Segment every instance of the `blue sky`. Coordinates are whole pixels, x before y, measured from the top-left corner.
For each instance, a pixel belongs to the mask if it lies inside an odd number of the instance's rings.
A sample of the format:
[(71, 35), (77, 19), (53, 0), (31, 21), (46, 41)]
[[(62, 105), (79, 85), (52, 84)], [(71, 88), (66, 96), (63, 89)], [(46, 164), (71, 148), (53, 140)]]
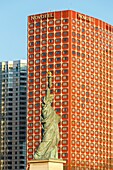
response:
[(113, 25), (113, 0), (16, 0), (0, 0), (0, 61), (13, 60), (23, 59), (27, 59), (27, 16), (32, 14), (36, 14), (44, 12), (62, 10), (71, 9), (100, 19), (112, 25)]

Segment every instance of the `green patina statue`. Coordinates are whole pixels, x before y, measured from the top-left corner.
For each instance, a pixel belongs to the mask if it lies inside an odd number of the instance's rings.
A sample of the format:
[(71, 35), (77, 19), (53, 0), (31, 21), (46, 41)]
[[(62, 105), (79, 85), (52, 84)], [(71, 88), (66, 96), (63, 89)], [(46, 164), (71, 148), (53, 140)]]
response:
[(52, 85), (52, 76), (51, 72), (48, 72), (48, 84), (47, 93), (45, 97), (44, 98), (42, 105), (42, 112), (41, 119), (43, 135), (42, 136), (42, 140), (34, 155), (34, 159), (58, 159), (58, 151), (57, 146), (59, 142), (59, 129), (58, 124), (60, 121), (60, 116), (56, 114), (55, 110), (51, 107), (51, 104), (53, 100), (54, 96), (50, 93), (50, 89)]

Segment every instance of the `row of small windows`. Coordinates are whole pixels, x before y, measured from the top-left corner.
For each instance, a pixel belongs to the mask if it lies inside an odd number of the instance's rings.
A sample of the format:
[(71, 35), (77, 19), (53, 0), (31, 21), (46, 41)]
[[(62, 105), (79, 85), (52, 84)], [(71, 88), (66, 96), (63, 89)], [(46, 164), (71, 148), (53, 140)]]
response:
[[(68, 86), (68, 82), (63, 82), (62, 85), (63, 87), (67, 87)], [(61, 87), (61, 83), (55, 83), (55, 87)], [(62, 91), (60, 89), (56, 89), (55, 91), (56, 93), (60, 93)], [(38, 84), (36, 85), (35, 86), (36, 89), (40, 88), (40, 84)], [(33, 92), (31, 92), (30, 91), (29, 96), (32, 96), (33, 94)], [(41, 93), (36, 91), (35, 92), (36, 95)], [(67, 91), (65, 90), (65, 88), (63, 92)], [(65, 76), (64, 75), (64, 77), (65, 77)], [(31, 78), (31, 80), (32, 80), (32, 79)], [(29, 88), (29, 90), (30, 90), (30, 89)]]
[[(60, 95), (56, 95), (55, 98), (57, 100), (61, 99), (61, 96)], [(62, 95), (62, 99), (68, 99), (68, 95)], [(36, 97), (35, 101), (40, 101), (40, 98), (38, 97)], [(29, 98), (28, 102), (29, 100), (29, 102), (33, 102), (33, 98)], [(63, 89), (62, 92), (68, 91), (67, 92), (69, 91), (67, 89)], [(37, 105), (36, 103), (36, 107), (40, 107)]]
[[(105, 46), (111, 48), (112, 47), (110, 42), (110, 44), (104, 42), (100, 40), (100, 41), (97, 39), (95, 39), (95, 41), (96, 43), (99, 42), (100, 44), (96, 44), (95, 45), (90, 42), (81, 40), (79, 39), (75, 40), (77, 39), (72, 38), (72, 42), (76, 42), (77, 44), (82, 45), (87, 47), (91, 46), (93, 48), (101, 49), (105, 49)], [(101, 44), (101, 45), (104, 45), (102, 47), (98, 46)], [(91, 40), (94, 41), (93, 37)]]
[[(45, 22), (42, 22), (42, 24), (39, 22), (36, 23), (36, 26), (40, 26), (40, 25), (44, 26), (47, 25), (47, 21), (43, 21)], [(63, 18), (62, 23), (68, 23), (68, 19), (64, 19)], [(54, 20), (50, 20), (49, 19), (48, 24), (54, 24)], [(61, 20), (56, 20), (55, 23), (57, 24), (61, 24)], [(31, 29), (33, 26), (34, 28), (34, 23), (33, 23), (29, 25)]]
[[(106, 29), (105, 28), (99, 28), (100, 27), (94, 26), (94, 25), (87, 24), (85, 22), (82, 22), (82, 21), (80, 22), (80, 21), (77, 21), (77, 24), (78, 26), (82, 26), (87, 28), (91, 28), (91, 30), (93, 30), (93, 31), (95, 30), (95, 31), (100, 31), (101, 33), (106, 33), (107, 35), (112, 35), (111, 32), (108, 32), (112, 30), (113, 31), (113, 29), (111, 28), (111, 26), (106, 25)], [(72, 21), (73, 22), (73, 25), (76, 23), (76, 21), (74, 19)], [(106, 30), (107, 29), (107, 30)]]
[[(62, 75), (63, 74), (68, 74), (68, 69), (63, 69), (61, 72), (61, 70), (55, 70), (55, 74), (61, 74), (62, 71)], [(42, 75), (46, 75), (48, 73), (46, 71), (42, 71), (41, 74)], [(39, 70), (40, 68), (41, 67), (37, 66), (36, 65), (35, 70)], [(51, 70), (52, 74), (54, 73), (52, 69), (52, 72)], [(34, 70), (33, 68), (32, 70)], [(31, 68), (32, 68), (32, 67), (31, 66)], [(31, 70), (31, 69), (30, 68), (30, 70)]]
[[(41, 50), (44, 51), (42, 50), (47, 50), (47, 46), (43, 46), (42, 48), (38, 47), (35, 48), (35, 50), (36, 52)], [(48, 50), (53, 50), (54, 49), (54, 45), (49, 45), (48, 48)], [(66, 49), (68, 48), (68, 44), (63, 44), (62, 47), (63, 49), (67, 48)], [(55, 49), (61, 49), (61, 45), (55, 45)], [(30, 52), (34, 52), (34, 48), (30, 48), (29, 51)]]
[[(54, 35), (54, 33), (47, 33), (49, 34), (46, 33), (41, 35), (39, 34), (35, 36), (36, 38), (37, 39), (41, 38), (39, 37), (46, 38), (48, 34), (48, 37), (53, 37)], [(77, 34), (74, 32), (72, 32), (72, 36), (77, 36), (79, 39), (81, 35), (81, 39), (82, 37), (84, 40), (85, 36), (84, 34), (77, 33)], [(61, 32), (56, 32), (55, 34), (56, 38), (57, 36), (61, 36)], [(102, 39), (103, 39), (107, 38), (105, 39), (108, 40), (110, 39), (107, 37), (103, 37), (105, 36), (100, 35), (101, 40)], [(68, 34), (68, 32), (66, 31), (62, 33), (63, 36), (67, 36)], [(91, 39), (92, 41), (92, 37), (86, 36), (86, 40), (87, 40)], [(30, 36), (29, 38), (31, 41), (34, 37), (34, 36)], [(95, 36), (96, 37), (96, 35), (99, 39), (99, 35), (97, 34), (95, 34)], [(94, 35), (93, 33), (92, 33), (91, 34), (93, 37)], [(111, 42), (111, 39), (110, 40)], [(96, 38), (95, 38), (95, 39), (96, 39)]]
[[(54, 31), (55, 28), (56, 32), (58, 30), (64, 29), (62, 30), (68, 29), (68, 25), (64, 25), (61, 27), (62, 26), (57, 26), (54, 28), (55, 27), (50, 27), (49, 26), (48, 31)], [(43, 27), (45, 28), (40, 29), (42, 28), (38, 29), (36, 29), (36, 32), (42, 32), (40, 31), (44, 32), (47, 32), (47, 27)], [(29, 32), (30, 34), (34, 33), (34, 30), (30, 30)]]
[[(36, 41), (34, 45), (34, 42), (30, 42), (29, 45), (29, 46), (40, 45), (40, 41)], [(61, 43), (61, 38), (57, 38), (56, 40), (55, 38), (55, 43)], [(62, 38), (62, 42), (68, 42), (68, 38)], [(52, 43), (53, 44), (54, 43), (54, 39), (50, 39), (49, 38), (48, 43)], [(41, 42), (42, 44), (46, 44), (47, 42), (47, 40), (42, 40)]]
[[(52, 56), (54, 56), (54, 52), (48, 52), (48, 56), (54, 57)], [(68, 54), (68, 50), (64, 50), (63, 52), (62, 50), (62, 55)], [(59, 55), (57, 56), (61, 55), (61, 51), (57, 51), (56, 50), (55, 55)], [(43, 52), (42, 55), (42, 57), (46, 57), (47, 53), (45, 52)], [(39, 57), (40, 57), (40, 53), (38, 53), (34, 56)], [(34, 55), (29, 55), (31, 59)]]
[[(86, 42), (84, 41), (83, 40), (84, 38), (85, 40), (85, 35), (80, 35), (78, 32), (77, 37), (78, 39), (79, 37), (79, 40), (77, 40), (74, 38), (72, 38), (72, 42), (74, 43), (77, 42), (77, 44), (81, 44), (80, 43), (80, 36), (82, 39), (81, 45), (85, 45), (85, 42), (87, 47), (88, 45), (88, 47), (91, 46), (92, 48), (96, 47), (97, 49), (101, 49), (106, 50), (104, 49), (108, 47), (111, 48), (112, 46), (112, 45), (108, 43), (106, 43), (101, 40), (100, 41), (97, 39), (91, 38), (93, 37), (86, 36), (86, 40), (88, 40)], [(89, 41), (89, 39), (92, 43), (93, 42), (99, 43), (98, 42), (102, 45), (101, 47), (97, 45), (95, 47), (94, 44), (87, 42), (88, 41)], [(48, 43), (52, 43), (53, 45), (54, 41), (54, 39), (50, 39), (49, 38)], [(62, 42), (68, 42), (68, 38), (64, 38), (63, 37)], [(54, 37), (54, 33), (50, 33), (49, 35), (48, 33), (48, 37)], [(61, 43), (61, 38), (57, 39), (55, 41), (57, 43)], [(42, 39), (45, 38), (47, 38), (47, 34), (42, 34)], [(35, 37), (36, 39), (40, 39), (41, 36), (40, 35), (36, 35)], [(47, 42), (46, 40), (42, 40), (41, 42), (42, 44), (46, 44)], [(59, 31), (57, 34), (56, 32), (56, 38), (57, 36), (60, 37), (61, 35), (61, 34)], [(34, 36), (30, 36), (29, 39), (30, 40), (34, 40)], [(40, 41), (36, 41), (35, 45), (40, 45)], [(34, 45), (34, 42), (30, 42), (29, 45), (32, 46)], [(68, 33), (67, 34), (68, 36)]]
[[(91, 50), (93, 49), (89, 50), (89, 48), (87, 48), (81, 47), (81, 52), (80, 54), (79, 50), (80, 52), (80, 46), (77, 46), (77, 50), (78, 52), (77, 52), (74, 50), (72, 50), (72, 54), (75, 55), (77, 54), (77, 56), (81, 56), (79, 55), (82, 53), (82, 58), (83, 57), (85, 57), (85, 54), (83, 53), (82, 52), (85, 52), (85, 50), (88, 54), (90, 51), (91, 55), (96, 55), (100, 54), (100, 52), (95, 50)], [(62, 51), (57, 51), (55, 51), (56, 56), (57, 55), (60, 55), (61, 53), (64, 54), (68, 54), (68, 45), (67, 44), (63, 44), (65, 45), (62, 45)], [(35, 49), (36, 52), (42, 51), (46, 51), (47, 49), (47, 47), (45, 46), (41, 47), (43, 48), (37, 47)], [(49, 51), (50, 50), (54, 50), (54, 46), (53, 45), (49, 45), (51, 46), (48, 46)], [(57, 49), (61, 49), (61, 45), (56, 45), (55, 48), (57, 50)], [(34, 51), (34, 48), (30, 48), (29, 51), (31, 53), (35, 52)], [(109, 52), (110, 54), (110, 51), (106, 50), (107, 54)], [(49, 52), (51, 53), (47, 53), (51, 55), (52, 53), (53, 55), (53, 52)], [(75, 45), (73, 45), (73, 48), (75, 48)], [(67, 50), (63, 50), (66, 49), (67, 49)]]
[[(102, 55), (99, 51), (93, 50), (94, 49), (89, 50), (89, 48), (86, 48), (78, 46), (77, 47), (74, 45), (72, 45), (72, 47), (73, 49), (77, 48), (77, 52), (78, 51), (77, 53), (75, 50), (72, 50), (72, 54), (75, 54), (73, 55), (77, 54), (77, 56), (80, 56), (81, 53), (83, 58), (84, 56), (85, 58), (85, 54), (83, 52), (87, 51), (85, 52), (89, 53), (90, 52), (92, 56), (93, 54), (94, 55), (95, 53), (95, 55), (99, 54)], [(48, 50), (47, 49), (47, 46), (43, 46), (42, 48), (38, 47), (35, 48), (36, 53), (37, 52), (42, 50), (43, 51)], [(68, 49), (68, 44), (63, 44), (62, 47), (64, 49)], [(55, 46), (52, 45), (48, 46), (49, 51), (50, 50), (52, 50), (55, 48), (53, 47)], [(55, 49), (61, 49), (61, 45), (57, 45), (56, 44)], [(111, 53), (110, 49), (109, 52), (107, 49), (103, 51), (107, 53), (107, 54), (111, 54)], [(30, 48), (29, 51), (31, 53), (35, 52), (34, 51), (34, 48)], [(105, 56), (107, 57), (103, 57), (103, 60), (107, 59), (108, 61), (108, 57), (111, 57), (107, 55)], [(61, 51), (57, 51), (55, 52), (57, 56), (58, 53), (59, 54), (61, 54)], [(53, 55), (54, 53), (54, 52), (50, 51), (52, 52), (48, 52), (49, 55)], [(66, 50), (63, 50), (62, 53), (65, 54), (67, 53)], [(42, 56), (46, 56), (46, 52), (43, 52), (42, 55)], [(39, 55), (41, 54), (36, 54), (36, 57), (38, 57), (38, 55), (41, 56)], [(88, 55), (86, 53), (86, 59)], [(81, 52), (79, 52), (80, 50), (81, 47)], [(34, 54), (30, 55), (33, 56), (33, 55)], [(91, 56), (92, 57), (94, 58), (95, 57)], [(30, 58), (32, 58), (31, 56)]]
[[(106, 45), (106, 47), (112, 47), (111, 44), (108, 44), (102, 41), (102, 40), (101, 38), (99, 42), (99, 39), (97, 39), (93, 37), (86, 36), (82, 34), (82, 35), (78, 33), (77, 34), (77, 38), (80, 38), (85, 39), (85, 36), (87, 41), (91, 40), (93, 43), (95, 40), (96, 43), (100, 42), (99, 43), (104, 46)], [(47, 38), (47, 34), (42, 34), (42, 36), (41, 35), (36, 35), (35, 37), (36, 39), (40, 39), (42, 37), (42, 39), (45, 38)], [(58, 31), (55, 35), (57, 37), (61, 36), (61, 33), (59, 32)], [(49, 32), (48, 37), (53, 37), (54, 36), (54, 33), (50, 33)], [(48, 43), (54, 43), (54, 40), (48, 40)], [(34, 36), (30, 36), (29, 39), (29, 40), (33, 40), (34, 38)], [(55, 42), (58, 43), (56, 42), (61, 42), (61, 39), (56, 39)], [(42, 43), (42, 44), (47, 43), (46, 40), (42, 40)], [(68, 36), (68, 33), (63, 33), (63, 36)], [(40, 44), (38, 40), (36, 43), (36, 45), (39, 45)], [(66, 39), (66, 41), (64, 37), (63, 40), (65, 42), (69, 41)], [(76, 40), (75, 41), (73, 37), (72, 42), (76, 42)], [(80, 45), (80, 40), (77, 40), (77, 44), (78, 42)], [(75, 37), (75, 34), (74, 31), (72, 35)], [(109, 39), (106, 38), (108, 42), (108, 43), (112, 41), (109, 41)], [(87, 42), (86, 45), (89, 45), (89, 42)], [(82, 44), (85, 45), (85, 41), (84, 44), (82, 40)], [(104, 37), (100, 37), (104, 39), (105, 39)], [(30, 44), (31, 46), (31, 43)]]
[[(83, 57), (81, 59), (79, 58), (72, 57), (72, 61), (75, 62), (84, 64), (89, 65), (91, 64), (92, 67), (96, 66), (97, 68), (98, 64), (98, 60), (99, 62), (100, 63), (105, 62), (106, 59), (106, 63), (105, 63), (106, 65), (111, 64), (107, 61), (111, 59), (112, 58), (107, 55), (106, 54), (106, 58), (102, 57), (103, 58), (99, 57), (95, 56), (96, 57), (92, 56), (91, 56), (87, 54), (86, 55), (83, 53), (77, 52), (77, 56), (80, 57), (80, 56)], [(57, 63), (57, 61), (62, 61), (60, 60), (64, 61), (68, 61), (68, 56), (66, 57), (55, 57), (55, 60), (54, 58), (48, 58), (48, 62), (54, 62), (54, 59)], [(47, 53), (45, 52), (41, 54), (39, 53), (38, 53), (35, 55), (37, 58), (41, 56), (42, 54), (42, 57), (46, 57)], [(48, 52), (48, 56), (54, 56), (54, 52)], [(29, 57), (30, 58), (34, 58), (34, 54), (30, 54)], [(43, 62), (47, 62), (47, 60), (45, 59), (43, 59)], [(39, 59), (38, 62), (36, 59), (36, 63), (39, 63)], [(83, 58), (84, 56), (86, 59), (87, 60), (83, 59)], [(95, 59), (95, 64), (94, 62)]]
[[(68, 76), (63, 76), (62, 79), (62, 80), (66, 81), (65, 80), (67, 81), (68, 80)], [(61, 80), (61, 78), (62, 77), (59, 76), (55, 77), (55, 80)], [(41, 79), (37, 78), (36, 77), (35, 82), (39, 83), (37, 82), (40, 82), (40, 80)], [(34, 79), (29, 79), (29, 83), (33, 83), (34, 81)], [(69, 71), (65, 70), (62, 72), (66, 73)], [(57, 73), (57, 71), (54, 73), (58, 74), (59, 73), (60, 74), (59, 70)], [(41, 86), (46, 86), (44, 84)], [(44, 81), (43, 79), (42, 83)], [(57, 87), (57, 84), (56, 85)]]
[[(63, 159), (64, 157), (66, 159), (67, 156), (68, 158), (68, 154), (67, 153), (63, 153), (61, 154)], [(29, 154), (28, 157), (28, 159), (33, 159), (33, 155), (31, 154)], [(66, 142), (67, 144), (67, 141)], [(12, 167), (11, 166), (11, 168), (12, 168)]]
[[(62, 93), (68, 93), (68, 89), (64, 88), (62, 91)], [(56, 95), (55, 98), (56, 100), (61, 99), (61, 96), (60, 95)], [(62, 99), (67, 99), (68, 97), (68, 95), (62, 95)], [(39, 98), (41, 97), (35, 97), (35, 101), (41, 101), (39, 100), (43, 101)], [(28, 100), (29, 102), (33, 102), (33, 98), (29, 98)], [(30, 93), (31, 93), (31, 92), (30, 91)], [(43, 100), (43, 97), (42, 98)]]
[(72, 26), (73, 30), (77, 29), (75, 30), (82, 32), (80, 33), (85, 33), (86, 31), (86, 34), (91, 34), (93, 36), (104, 38), (105, 38), (106, 35), (106, 39), (108, 39), (112, 38), (107, 36), (109, 35), (105, 34), (102, 35), (102, 33), (92, 31), (91, 29), (91, 31), (88, 29), (78, 27)]
[[(72, 36), (76, 37), (75, 36), (77, 35), (77, 37), (80, 37), (80, 34), (78, 33), (76, 34), (75, 32), (72, 32)], [(46, 38), (47, 34), (42, 34), (42, 38)], [(101, 44), (105, 45), (105, 41), (104, 43), (101, 39), (100, 42), (100, 44)], [(59, 32), (54, 35), (59, 36), (60, 36), (61, 33)], [(41, 36), (40, 35), (36, 35), (36, 38), (40, 38)], [(100, 38), (101, 38), (105, 39), (105, 37), (101, 35), (100, 36)], [(95, 42), (99, 42), (99, 41), (96, 37), (95, 40)], [(51, 33), (49, 34), (47, 35), (49, 36), (53, 36), (53, 34)], [(111, 41), (111, 37), (110, 40), (109, 40), (107, 36), (106, 39), (107, 41), (108, 39), (110, 43)], [(93, 42), (94, 40), (94, 37), (92, 38), (93, 37), (90, 37)], [(86, 40), (88, 40), (89, 36), (86, 36)], [(91, 35), (94, 36), (94, 34), (94, 33), (91, 32)], [(99, 35), (97, 34), (96, 33), (95, 36), (97, 36), (98, 38)], [(82, 35), (82, 38), (84, 38), (84, 35)], [(65, 35), (68, 33), (63, 33)], [(88, 34), (89, 32), (88, 30), (88, 32), (86, 31)], [(31, 40), (32, 35), (30, 38)], [(47, 41), (50, 42), (50, 41), (51, 40)], [(108, 44), (110, 45), (112, 44)], [(43, 39), (43, 41), (44, 41), (44, 40)], [(79, 41), (80, 43), (80, 40)], [(106, 46), (107, 46), (107, 45), (106, 44)]]
[[(53, 57), (54, 55), (54, 52), (53, 51), (49, 52), (48, 53), (46, 52), (41, 53), (43, 54), (37, 53), (36, 53), (35, 57), (37, 58), (41, 56), (44, 57), (48, 56), (47, 55), (47, 53), (49, 57)], [(63, 61), (68, 60), (68, 57), (62, 57), (62, 59)], [(61, 51), (56, 51), (56, 55), (60, 55), (61, 53)], [(29, 58), (33, 58), (34, 56), (34, 54), (30, 54), (29, 57)], [(63, 52), (63, 53), (64, 56), (65, 54), (64, 53), (68, 53), (67, 52)], [(54, 56), (57, 58), (58, 60), (59, 57)], [(57, 61), (57, 60), (56, 59), (56, 61)]]
[[(38, 84), (35, 87), (37, 89), (41, 87), (41, 88), (46, 88), (46, 84), (42, 84), (41, 86)], [(67, 89), (64, 88), (64, 89), (62, 90), (63, 93), (65, 93), (69, 91)], [(30, 90), (34, 88), (34, 86), (33, 85), (29, 85), (29, 90)], [(40, 82), (39, 80), (41, 79), (36, 79), (36, 81), (35, 82), (39, 83)], [(64, 78), (63, 78), (64, 79)], [(31, 80), (32, 80), (32, 79)], [(64, 81), (64, 80), (63, 80)], [(57, 92), (58, 93), (58, 92)]]
[[(62, 113), (67, 113), (68, 112), (68, 108), (67, 107), (65, 107), (63, 108), (62, 109)], [(28, 112), (31, 116), (34, 112), (34, 110), (29, 110)], [(67, 114), (65, 115), (66, 114), (62, 115), (62, 118), (68, 118), (68, 115)], [(40, 110), (35, 110), (35, 114), (40, 114)], [(57, 111), (60, 111), (61, 109), (62, 108), (56, 108)], [(60, 89), (59, 88), (59, 90), (60, 90)], [(41, 99), (41, 101), (42, 101), (42, 100)], [(38, 118), (37, 117), (37, 119), (38, 119)]]
[[(47, 38), (47, 36), (48, 35), (48, 37), (54, 37), (54, 33), (47, 33), (49, 34), (44, 34), (43, 33), (41, 37), (43, 38)], [(68, 36), (68, 31), (64, 31), (66, 32), (62, 32), (62, 36)], [(56, 32), (55, 35), (56, 37), (60, 37), (61, 36), (61, 32)], [(33, 40), (34, 38), (34, 36), (29, 36), (29, 40)], [(38, 39), (40, 38), (40, 35), (36, 35), (35, 38)]]
[[(72, 19), (72, 23), (75, 24), (76, 22), (79, 27), (80, 25), (84, 27), (85, 25), (87, 29), (88, 28), (91, 28), (92, 30), (99, 31), (102, 33), (102, 32), (107, 34), (108, 36), (108, 34), (111, 35), (111, 32), (107, 32), (112, 30), (110, 26), (106, 25), (106, 29), (109, 31), (107, 31), (103, 28), (97, 28), (99, 27), (92, 25), (84, 23), (86, 22), (79, 21), (75, 22), (77, 21), (74, 19)], [(54, 20), (50, 20), (49, 19), (48, 24), (50, 24), (50, 25), (55, 23), (56, 24), (61, 24), (61, 19), (59, 19), (60, 20), (56, 20), (54, 23)], [(68, 18), (64, 19), (63, 18), (62, 23), (66, 24), (64, 23), (68, 23), (68, 19), (66, 19)], [(42, 27), (43, 26), (47, 25), (47, 21), (43, 21), (45, 22), (42, 22)], [(34, 23), (32, 23), (30, 24), (29, 25), (30, 28), (34, 27)], [(41, 23), (39, 21), (38, 23), (37, 21), (36, 26), (40, 26)]]
[[(44, 94), (45, 96), (46, 92), (45, 89), (44, 91), (43, 89), (41, 92), (42, 96)], [(35, 95), (39, 95), (40, 93), (38, 88), (37, 90), (39, 91), (35, 91)], [(67, 87), (67, 83), (65, 83), (64, 82), (63, 87)], [(29, 92), (29, 96), (32, 96), (33, 95), (32, 92)], [(58, 93), (57, 91), (56, 93)], [(60, 92), (60, 89), (59, 90)]]
[[(97, 98), (97, 99), (99, 98), (100, 99), (99, 103), (97, 102), (99, 101), (95, 101), (95, 104), (99, 104), (100, 103), (101, 105), (102, 103), (101, 99), (105, 97), (103, 96), (102, 98), (102, 95), (98, 95), (98, 93), (99, 89), (97, 88), (95, 88), (97, 93), (97, 94), (87, 92), (83, 91), (80, 92), (80, 90), (74, 91), (75, 90), (71, 91), (74, 93), (76, 92), (78, 96), (76, 98), (79, 102), (80, 101), (80, 96), (78, 95), (82, 94), (80, 95), (85, 96), (86, 94), (86, 100), (88, 103), (89, 101), (89, 99), (87, 97), (91, 96), (92, 99), (90, 99), (92, 104), (93, 102), (94, 104), (94, 102), (93, 98)], [(111, 98), (109, 98), (107, 97), (108, 93), (106, 93), (106, 100), (104, 100), (108, 102), (106, 103), (111, 103)], [(63, 76), (62, 79), (64, 81), (67, 81), (68, 79), (68, 77), (67, 76)], [(60, 87), (61, 85), (60, 83), (55, 83), (55, 87)], [(63, 81), (62, 85), (62, 86), (67, 86), (68, 84), (68, 82), (66, 82), (64, 83)], [(29, 90), (34, 88), (34, 85), (29, 85)], [(55, 91), (56, 93), (60, 93), (61, 91), (60, 89), (56, 89)], [(35, 87), (36, 89), (41, 87), (40, 86), (38, 83), (36, 86), (35, 84)], [(58, 80), (61, 80), (60, 76), (57, 76), (58, 77), (54, 79)], [(64, 88), (63, 92), (67, 92), (68, 91)], [(75, 99), (75, 96), (73, 95), (72, 94), (72, 99)], [(42, 87), (44, 87), (47, 85), (42, 84)], [(86, 86), (86, 89), (89, 89), (89, 86)], [(82, 101), (84, 101), (85, 99), (83, 98), (81, 98)], [(39, 79), (35, 79), (38, 81), (39, 83)], [(105, 103), (104, 101), (103, 104), (104, 106), (105, 104)], [(107, 104), (106, 104), (107, 107), (109, 105)], [(36, 92), (36, 94), (40, 94), (38, 93)], [(93, 86), (92, 90), (94, 88)], [(32, 96), (31, 92), (30, 93)], [(104, 94), (105, 96), (105, 93)], [(108, 100), (110, 101), (107, 101)]]
[[(74, 77), (73, 75), (72, 80), (77, 80), (78, 81), (82, 80), (82, 82), (85, 82), (86, 80), (86, 83), (91, 82), (92, 86), (94, 84), (93, 80), (86, 79), (89, 78), (97, 80), (101, 80), (105, 78), (104, 77), (102, 78), (98, 77), (98, 75), (93, 76), (95, 75), (91, 75), (88, 73), (84, 74), (86, 73), (84, 72), (77, 71), (76, 73), (74, 69), (72, 72), (73, 73), (75, 74), (80, 77)], [(43, 68), (41, 69), (51, 68), (57, 68), (55, 69), (59, 68), (64, 67), (62, 68), (67, 68), (68, 67), (68, 63), (63, 63), (61, 67), (61, 64), (54, 64), (56, 65), (52, 64), (49, 64), (48, 67), (45, 65), (39, 66), (41, 67), (37, 66), (36, 65), (36, 69), (40, 68), (38, 69)], [(82, 70), (85, 70), (85, 67), (83, 66), (81, 66)], [(93, 72), (94, 72), (94, 69), (91, 68), (90, 71)], [(86, 78), (82, 78), (79, 76), (85, 77), (86, 75)], [(36, 76), (40, 75), (38, 73), (37, 72)], [(108, 84), (108, 82), (105, 83)], [(87, 71), (87, 66), (86, 69)], [(31, 77), (31, 72), (30, 75)]]
[[(62, 105), (65, 106), (69, 105), (68, 104), (68, 101), (62, 101)], [(61, 102), (55, 102), (55, 106), (57, 107), (61, 106)], [(40, 106), (40, 103), (38, 103), (34, 106), (37, 108), (41, 107)], [(29, 109), (32, 109), (33, 108), (33, 104), (29, 104)], [(66, 99), (67, 99), (67, 98), (66, 97)]]

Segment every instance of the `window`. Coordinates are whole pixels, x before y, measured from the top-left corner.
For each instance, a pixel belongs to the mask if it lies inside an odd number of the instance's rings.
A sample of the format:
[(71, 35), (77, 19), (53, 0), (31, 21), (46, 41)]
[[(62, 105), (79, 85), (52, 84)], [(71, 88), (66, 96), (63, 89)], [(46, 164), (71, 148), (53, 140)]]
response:
[(63, 57), (62, 60), (64, 61), (68, 61), (68, 57)]
[(63, 42), (67, 42), (68, 40), (68, 38), (63, 38)]
[(68, 29), (68, 25), (63, 25), (63, 29)]
[(64, 75), (66, 73), (68, 73), (68, 71), (69, 70), (65, 69), (63, 71)]
[(61, 42), (61, 38), (59, 38), (54, 41), (56, 42)]
[(48, 36), (46, 34), (42, 34), (42, 38), (46, 38)]
[(36, 47), (36, 51), (40, 51), (40, 47)]
[(47, 23), (45, 20), (42, 24), (42, 25), (46, 25)]
[(32, 46), (34, 45), (34, 42), (30, 42), (29, 45)]
[(42, 59), (42, 62), (46, 62), (46, 59)]
[(56, 106), (60, 106), (60, 102), (56, 102), (55, 104)]
[(35, 55), (31, 54), (30, 53), (29, 58), (33, 58), (34, 56)]
[(49, 62), (53, 62), (54, 59), (53, 58), (49, 58), (48, 61)]
[(29, 25), (30, 28), (34, 27), (34, 24), (33, 23)]
[(56, 32), (55, 36), (61, 36), (61, 32)]
[(42, 69), (45, 69), (46, 67), (46, 65), (42, 65)]
[(72, 38), (72, 42), (74, 43), (76, 41), (75, 38)]
[(49, 64), (51, 65), (48, 65), (48, 68), (53, 68), (53, 64)]
[(61, 67), (61, 64), (56, 64), (55, 67), (57, 68)]
[(61, 23), (61, 20), (56, 20), (57, 25), (58, 24)]
[(46, 52), (45, 52), (41, 54), (43, 55), (41, 56), (46, 56)]
[(72, 48), (74, 48), (75, 50), (76, 47), (73, 43)]
[(69, 85), (68, 84), (67, 82), (63, 82), (62, 84), (64, 87)]
[(35, 32), (40, 32), (40, 28), (39, 28), (35, 30), (37, 31)]
[(62, 58), (58, 57), (54, 59), (57, 61), (61, 61), (61, 59)]
[(53, 56), (54, 53), (53, 52), (49, 52), (48, 54), (49, 56)]
[[(60, 83), (56, 83), (55, 86), (57, 87), (62, 85)], [(56, 92), (61, 92), (59, 90), (61, 89), (57, 90), (59, 89), (56, 89)]]
[(96, 32), (98, 29), (98, 27), (95, 27)]
[(67, 23), (68, 21), (68, 19), (63, 19), (63, 23)]
[(55, 79), (56, 80), (61, 80), (61, 77), (60, 76), (56, 76)]
[(56, 45), (55, 48), (57, 48), (57, 49), (62, 47), (60, 46), (62, 45)]
[(57, 100), (61, 99), (61, 96), (60, 95), (56, 95), (55, 99)]
[(68, 34), (68, 32), (66, 30), (64, 33), (63, 31), (63, 36), (67, 36)]
[(60, 30), (61, 28), (61, 26), (56, 26), (56, 30)]
[(33, 52), (34, 50), (34, 48), (30, 48), (29, 51), (29, 52)]
[(43, 27), (45, 28), (42, 28), (42, 32), (47, 31), (47, 27)]
[(63, 67), (67, 67), (68, 65), (68, 63), (63, 63), (62, 65)]
[(38, 53), (37, 52), (36, 57), (40, 57), (40, 53)]
[(68, 44), (63, 44), (63, 48), (68, 48)]
[(43, 70), (42, 75), (46, 75), (46, 71), (44, 71)]
[(48, 35), (49, 37), (53, 37), (54, 35), (54, 33), (49, 33)]
[(68, 97), (68, 95), (64, 95), (63, 94), (62, 99), (67, 99)]
[(30, 36), (29, 39), (32, 40), (34, 39), (34, 36)]
[(36, 39), (39, 39), (40, 37), (40, 35), (36, 35)]
[(55, 46), (51, 45), (47, 48), (50, 49), (54, 49), (54, 47)]
[(85, 39), (85, 35), (82, 35), (82, 39)]
[(40, 63), (40, 60), (35, 60), (35, 63)]
[(55, 53), (56, 55), (60, 55), (61, 53), (61, 51), (56, 51)]
[(48, 41), (49, 43), (53, 43), (54, 41), (54, 39), (49, 39)]
[(56, 69), (55, 74), (61, 74), (61, 70), (57, 70)]
[(38, 22), (37, 21), (36, 26), (40, 26), (40, 22)]
[(49, 24), (53, 24), (54, 22), (55, 21), (51, 20), (50, 19)]
[(68, 50), (64, 50), (63, 53), (64, 54), (68, 54)]
[(51, 31), (54, 30), (54, 27), (49, 27), (50, 32)]
[(40, 41), (36, 41), (36, 45), (40, 45)]

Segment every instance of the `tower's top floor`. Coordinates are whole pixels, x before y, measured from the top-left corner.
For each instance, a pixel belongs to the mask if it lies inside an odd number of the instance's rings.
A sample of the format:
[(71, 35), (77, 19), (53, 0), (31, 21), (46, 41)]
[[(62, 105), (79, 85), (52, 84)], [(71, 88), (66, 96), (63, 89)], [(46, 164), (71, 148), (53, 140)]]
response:
[(39, 14), (36, 14), (28, 16), (28, 22), (31, 23), (41, 20), (40, 21), (48, 20), (47, 19), (49, 20), (52, 19), (56, 20), (60, 18), (68, 18), (70, 23), (75, 21), (77, 20), (78, 22), (79, 20), (93, 25), (94, 25), (109, 31), (112, 32), (113, 32), (113, 26), (99, 19), (95, 18), (91, 16), (85, 15), (87, 14), (82, 14), (82, 13), (71, 10), (62, 10), (64, 11), (59, 11), (47, 12)]

